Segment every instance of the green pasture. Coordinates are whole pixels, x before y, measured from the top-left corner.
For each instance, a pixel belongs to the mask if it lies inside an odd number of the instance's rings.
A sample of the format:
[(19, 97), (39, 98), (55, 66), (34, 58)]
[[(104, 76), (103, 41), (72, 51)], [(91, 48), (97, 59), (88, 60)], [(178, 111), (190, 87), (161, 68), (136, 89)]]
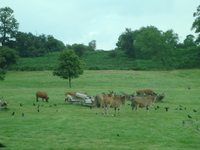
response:
[[(53, 150), (123, 150), (127, 149), (134, 150), (200, 150), (200, 131), (196, 129), (200, 124), (200, 70), (152, 71), (115, 71), (111, 70), (103, 71), (86, 71), (78, 78), (72, 80), (72, 88), (70, 89), (67, 81), (52, 75), (52, 71), (14, 72), (8, 72), (4, 81), (0, 81), (0, 97), (3, 96), (3, 100), (9, 103), (8, 109), (0, 109), (0, 142), (8, 147), (1, 149), (10, 150), (40, 150), (42, 149)], [(109, 117), (104, 117), (100, 112), (99, 107), (95, 115), (96, 109), (78, 105), (71, 105), (67, 102), (64, 102), (66, 91), (85, 91), (92, 95), (112, 90), (118, 93), (122, 91), (128, 94), (133, 94), (136, 90), (146, 88), (151, 89), (157, 93), (165, 93), (166, 97), (160, 102), (155, 103), (150, 109), (150, 115), (147, 117), (145, 108), (139, 108), (139, 117), (135, 114), (132, 116), (130, 101), (126, 101), (126, 104), (121, 106), (121, 116), (112, 116), (114, 112), (112, 107), (109, 111)], [(36, 102), (35, 93), (40, 90), (47, 92), (50, 98), (48, 103), (40, 100)], [(164, 107), (169, 107), (167, 113)], [(185, 125), (181, 125), (184, 119)], [(32, 106), (34, 102), (37, 106)], [(193, 112), (194, 108), (198, 112)], [(160, 108), (155, 110), (158, 105)], [(14, 111), (15, 115), (11, 115)], [(192, 118), (188, 118), (189, 114)]]

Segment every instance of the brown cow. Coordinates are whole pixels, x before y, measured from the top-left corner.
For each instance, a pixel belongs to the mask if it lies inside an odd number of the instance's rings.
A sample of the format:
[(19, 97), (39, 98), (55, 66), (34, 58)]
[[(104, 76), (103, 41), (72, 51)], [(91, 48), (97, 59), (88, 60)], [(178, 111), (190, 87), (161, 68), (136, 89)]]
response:
[(141, 90), (137, 90), (136, 93), (138, 95), (145, 93), (147, 95), (155, 96), (156, 94), (156, 93), (149, 89), (139, 89)]
[(46, 101), (47, 103), (49, 98), (46, 92), (42, 91), (38, 91), (37, 93), (36, 91), (36, 102), (38, 102), (38, 98), (42, 98), (43, 103), (45, 98)]

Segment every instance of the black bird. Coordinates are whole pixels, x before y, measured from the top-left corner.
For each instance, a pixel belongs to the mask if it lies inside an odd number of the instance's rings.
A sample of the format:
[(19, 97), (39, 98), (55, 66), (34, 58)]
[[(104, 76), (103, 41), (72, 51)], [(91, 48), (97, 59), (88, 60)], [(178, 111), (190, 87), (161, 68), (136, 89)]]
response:
[(14, 112), (10, 115), (14, 115), (16, 113)]
[(6, 147), (6, 146), (0, 143), (0, 147)]
[(181, 110), (182, 110), (182, 108), (178, 108)]
[(33, 102), (33, 106), (36, 106), (35, 102), (34, 104)]
[(189, 114), (188, 117), (188, 118), (192, 118)]
[(185, 109), (186, 111), (186, 106)]
[(158, 105), (157, 108), (160, 108)]
[(57, 106), (57, 104), (54, 104), (54, 106)]
[(52, 107), (52, 105), (48, 106), (51, 107)]
[(39, 103), (37, 108), (41, 107), (40, 106)]
[(37, 111), (40, 112), (39, 108)]
[(169, 107), (165, 107), (166, 111), (168, 111)]
[(197, 112), (197, 110), (193, 109), (194, 112)]
[(20, 106), (22, 106), (22, 104), (20, 102)]
[(183, 119), (182, 126), (184, 126), (185, 125), (185, 121)]
[(92, 109), (92, 106), (90, 106), (90, 109)]
[(189, 85), (188, 88), (189, 91), (191, 89)]
[(24, 113), (22, 113), (22, 117), (24, 117)]
[(117, 136), (120, 136), (118, 133)]

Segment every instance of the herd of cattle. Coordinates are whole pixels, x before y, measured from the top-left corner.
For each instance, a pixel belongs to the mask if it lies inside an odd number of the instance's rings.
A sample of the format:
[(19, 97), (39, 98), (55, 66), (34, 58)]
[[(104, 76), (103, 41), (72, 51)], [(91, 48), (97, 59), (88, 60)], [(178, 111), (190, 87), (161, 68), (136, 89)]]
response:
[[(133, 115), (134, 110), (134, 108), (138, 116), (138, 107), (146, 107), (147, 115), (149, 115), (149, 109), (153, 104), (154, 102), (158, 101), (162, 101), (162, 100), (165, 96), (163, 93), (158, 95), (156, 93), (149, 89), (141, 89), (136, 91), (136, 94), (132, 94), (130, 95), (123, 92), (120, 93), (123, 95), (118, 95), (114, 92), (112, 91), (108, 91), (111, 93), (106, 93), (104, 92), (100, 94), (98, 94), (94, 96), (89, 96), (87, 92), (78, 91), (80, 92), (73, 91), (67, 92), (65, 94), (65, 102), (67, 101), (73, 104), (73, 102), (77, 101), (77, 99), (81, 100), (86, 104), (91, 107), (100, 107), (102, 114), (108, 116), (108, 111), (110, 107), (113, 107), (115, 111), (113, 116), (116, 116), (116, 110), (118, 110), (118, 115), (120, 115), (120, 109), (123, 103), (124, 105), (126, 100), (127, 100), (131, 101), (132, 113)], [(42, 91), (38, 91), (37, 93), (36, 91), (36, 102), (38, 102), (38, 98), (42, 98), (42, 101), (46, 100), (47, 103), (49, 99), (49, 98), (46, 92)], [(8, 104), (6, 101), (2, 102), (1, 99), (4, 97), (0, 98), (0, 108), (6, 108)], [(104, 109), (101, 108), (103, 107)]]
[[(87, 104), (91, 104), (88, 106), (95, 107), (100, 107), (102, 114), (105, 114), (107, 117), (108, 115), (108, 111), (110, 107), (113, 107), (115, 111), (114, 114), (115, 117), (116, 115), (116, 110), (118, 110), (118, 115), (120, 115), (120, 109), (123, 103), (124, 105), (126, 100), (127, 100), (131, 101), (132, 111), (132, 115), (134, 111), (134, 108), (138, 116), (138, 107), (146, 107), (147, 113), (148, 116), (149, 114), (149, 109), (153, 104), (156, 101), (161, 101), (165, 96), (163, 93), (159, 95), (156, 94), (156, 93), (149, 89), (141, 89), (136, 91), (136, 94), (133, 94), (129, 95), (122, 92), (121, 91), (122, 95), (118, 95), (113, 92), (114, 91), (108, 91), (111, 92), (106, 94), (105, 92), (98, 94), (94, 96), (89, 96), (87, 92), (78, 91), (80, 92), (72, 91), (66, 92), (65, 95), (66, 96), (65, 101), (71, 102), (71, 104), (79, 99), (83, 100), (82, 102), (86, 103)], [(43, 102), (45, 98), (47, 103), (49, 98), (46, 92), (38, 91), (36, 94), (36, 100), (38, 103), (38, 98), (42, 98)], [(104, 109), (101, 108), (103, 107)]]

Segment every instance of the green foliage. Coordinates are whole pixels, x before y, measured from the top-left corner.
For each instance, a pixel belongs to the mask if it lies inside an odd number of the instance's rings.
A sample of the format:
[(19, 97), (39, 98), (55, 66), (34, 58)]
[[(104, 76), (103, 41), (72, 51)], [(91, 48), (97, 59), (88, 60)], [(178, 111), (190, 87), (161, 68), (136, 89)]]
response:
[(5, 79), (6, 71), (0, 68), (0, 81)]
[(19, 25), (20, 24), (16, 22), (18, 21), (14, 18), (13, 12), (15, 12), (9, 7), (3, 7), (5, 8), (0, 8), (0, 33), (1, 37), (0, 38), (0, 43), (1, 41), (2, 45), (6, 45), (6, 41), (7, 43), (10, 39), (11, 38), (15, 37), (16, 34), (18, 30)]
[[(103, 150), (107, 149), (114, 150), (131, 149), (160, 150), (164, 149), (175, 150), (181, 149), (198, 150), (200, 146), (199, 140), (200, 136), (199, 131), (195, 128), (200, 126), (199, 117), (200, 105), (199, 100), (200, 80), (199, 76), (200, 70), (184, 70), (162, 71), (85, 71), (82, 77), (74, 79), (74, 86), (72, 89), (66, 88), (64, 81), (58, 78), (53, 77), (51, 71), (19, 72), (8, 72), (7, 79), (1, 83), (0, 96), (4, 96), (3, 101), (9, 102), (8, 109), (0, 109), (1, 134), (0, 135), (1, 143), (7, 146), (6, 149), (12, 150), (47, 149), (54, 149), (58, 150), (67, 149), (77, 150), (81, 149), (88, 150)], [(114, 117), (114, 108), (109, 109), (109, 117), (104, 117), (100, 112), (99, 108), (95, 109), (89, 109), (89, 107), (75, 105), (71, 105), (67, 102), (64, 102), (66, 92), (70, 90), (77, 91), (86, 91), (91, 95), (95, 95), (103, 92), (107, 92), (111, 89), (119, 94), (120, 91), (130, 94), (141, 88), (148, 88), (159, 93), (165, 93), (166, 96), (162, 102), (156, 103), (150, 109), (150, 114), (148, 117), (144, 108), (139, 108), (139, 116), (136, 115), (132, 116), (131, 111), (130, 101), (126, 101), (125, 105), (121, 106), (121, 116)], [(35, 94), (39, 89), (47, 92), (50, 98), (48, 103), (40, 101), (36, 103)], [(153, 109), (158, 106), (161, 107), (157, 110)], [(167, 113), (165, 107), (170, 107)], [(191, 120), (187, 115), (193, 116)], [(184, 119), (185, 125), (181, 125)], [(37, 106), (32, 106), (34, 102)], [(198, 112), (193, 112), (194, 108)], [(10, 115), (15, 111), (15, 115)], [(187, 89), (190, 85), (190, 90)], [(24, 112), (24, 117), (21, 116)], [(96, 110), (98, 113), (96, 116)], [(19, 105), (21, 102), (22, 106)]]
[(96, 40), (92, 40), (92, 41), (88, 43), (87, 50), (88, 51), (95, 51), (96, 47)]
[(16, 63), (16, 62), (19, 57), (17, 51), (13, 49), (10, 49), (10, 48), (6, 46), (2, 46), (1, 48), (0, 46), (0, 66), (1, 66), (0, 68), (5, 68), (3, 67), (9, 66)]
[(6, 46), (2, 46), (1, 48), (0, 46), (0, 80), (4, 80), (6, 73), (5, 69), (4, 71), (5, 68), (14, 64), (15, 64), (19, 57), (17, 51)]
[(60, 77), (64, 79), (69, 79), (69, 85), (71, 89), (71, 79), (80, 77), (78, 76), (82, 74), (83, 74), (84, 64), (83, 62), (79, 60), (79, 57), (75, 54), (73, 50), (67, 49), (63, 51), (62, 51), (59, 56), (58, 61), (58, 67), (55, 68), (52, 74)]
[(38, 36), (31, 34), (33, 33), (28, 33), (18, 32), (16, 36), (15, 46), (14, 44), (13, 48), (15, 48), (19, 53), (20, 57), (39, 57), (43, 56), (48, 53), (53, 52), (60, 51), (65, 49), (65, 45), (60, 41), (56, 39), (52, 36), (49, 35), (47, 36), (43, 34)]
[(195, 21), (193, 22), (191, 30), (192, 29), (193, 31), (194, 29), (197, 34), (198, 32), (198, 37), (196, 41), (196, 42), (200, 43), (200, 4), (197, 8), (196, 12), (193, 13), (193, 17), (195, 17)]
[(117, 49), (123, 50), (127, 56), (128, 57), (130, 57), (134, 59), (145, 59), (152, 60), (161, 61), (164, 66), (170, 66), (172, 62), (173, 58), (173, 49), (176, 48), (178, 41), (178, 35), (174, 33), (173, 34), (173, 30), (169, 30), (165, 32), (159, 31), (156, 27), (152, 26), (146, 26), (148, 27), (143, 27), (139, 30), (131, 31), (131, 29), (126, 29), (126, 32), (122, 33), (119, 38), (117, 44)]
[(80, 57), (83, 55), (86, 50), (86, 46), (83, 44), (76, 44), (76, 43), (72, 45), (70, 49), (74, 50), (75, 54), (79, 56)]

